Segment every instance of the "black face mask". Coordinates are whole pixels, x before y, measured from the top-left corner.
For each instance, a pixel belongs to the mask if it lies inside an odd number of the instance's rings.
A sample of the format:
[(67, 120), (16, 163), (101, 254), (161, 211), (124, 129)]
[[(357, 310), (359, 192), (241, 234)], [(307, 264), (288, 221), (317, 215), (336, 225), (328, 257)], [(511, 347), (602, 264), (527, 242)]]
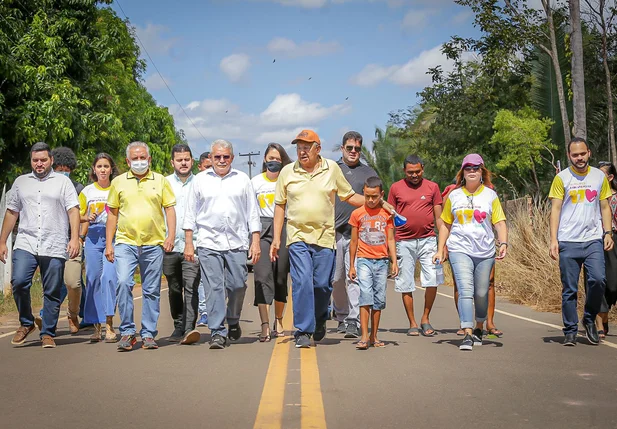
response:
[(282, 167), (283, 167), (282, 162), (274, 161), (270, 161), (265, 163), (266, 167), (267, 170), (273, 173), (277, 173), (277, 172), (281, 171)]

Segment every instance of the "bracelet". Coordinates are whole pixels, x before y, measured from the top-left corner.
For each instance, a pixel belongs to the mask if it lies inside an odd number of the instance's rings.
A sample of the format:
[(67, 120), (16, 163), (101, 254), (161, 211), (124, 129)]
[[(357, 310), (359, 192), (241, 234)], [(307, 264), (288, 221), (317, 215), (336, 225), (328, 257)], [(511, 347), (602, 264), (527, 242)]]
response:
[(506, 242), (501, 242), (499, 245), (500, 248), (502, 245), (506, 245), (504, 246), (508, 247), (508, 243)]
[(607, 235), (611, 235), (612, 238), (612, 231), (606, 231), (604, 232), (602, 237), (606, 236)]
[(83, 241), (85, 241), (86, 237), (86, 235), (79, 235), (79, 238)]

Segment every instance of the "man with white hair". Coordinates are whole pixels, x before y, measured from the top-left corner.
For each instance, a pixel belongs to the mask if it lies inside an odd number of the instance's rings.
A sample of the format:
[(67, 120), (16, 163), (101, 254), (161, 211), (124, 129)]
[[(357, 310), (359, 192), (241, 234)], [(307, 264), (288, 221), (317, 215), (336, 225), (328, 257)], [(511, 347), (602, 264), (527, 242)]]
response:
[(164, 253), (173, 250), (176, 226), (175, 197), (169, 182), (163, 175), (150, 171), (151, 156), (147, 144), (142, 142), (131, 142), (126, 149), (127, 161), (130, 171), (114, 178), (111, 183), (107, 204), (109, 208), (106, 226), (107, 241), (105, 254), (108, 260), (115, 263), (118, 280), (116, 292), (118, 309), (121, 317), (120, 333), (121, 337), (117, 347), (119, 351), (131, 351), (136, 341), (136, 329), (133, 316), (133, 291), (135, 270), (139, 265), (142, 288), (142, 318), (140, 334), (144, 349), (158, 349), (155, 340), (160, 309), (160, 295), (163, 259)]
[[(198, 231), (197, 252), (206, 294), (206, 302), (208, 318), (208, 326), (211, 332), (210, 349), (224, 349), (228, 344), (228, 340), (235, 341), (239, 340), (242, 332), (239, 323), (245, 293), (248, 272), (246, 264), (246, 250), (254, 265), (260, 257), (260, 238), (261, 224), (255, 195), (248, 175), (231, 167), (234, 158), (232, 143), (219, 139), (212, 142), (210, 157), (212, 161), (212, 167), (195, 176), (192, 189), (187, 199), (183, 228), (185, 232), (185, 258), (191, 262), (195, 260), (195, 250), (193, 244), (193, 232)], [(249, 250), (249, 234), (252, 236)], [(224, 326), (227, 320), (229, 330)]]

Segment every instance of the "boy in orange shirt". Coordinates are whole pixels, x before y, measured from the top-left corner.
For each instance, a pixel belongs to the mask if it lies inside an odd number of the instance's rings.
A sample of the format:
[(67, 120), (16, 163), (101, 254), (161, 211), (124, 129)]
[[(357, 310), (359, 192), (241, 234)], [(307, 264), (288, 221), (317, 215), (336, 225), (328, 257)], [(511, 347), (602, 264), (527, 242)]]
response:
[[(386, 345), (377, 339), (377, 335), (381, 311), (385, 308), (386, 288), (388, 273), (388, 257), (392, 265), (391, 271), (395, 277), (398, 273), (393, 220), (388, 212), (379, 206), (384, 195), (382, 181), (376, 176), (367, 178), (364, 185), (364, 191), (365, 205), (355, 210), (350, 217), (349, 223), (352, 227), (350, 247), (350, 263), (349, 278), (358, 282), (360, 289), (360, 296), (359, 300), (360, 310), (361, 340), (356, 345), (356, 349), (367, 350), (370, 342), (375, 347), (382, 347)], [(372, 329), (370, 339), (368, 333), (369, 315), (372, 323)]]

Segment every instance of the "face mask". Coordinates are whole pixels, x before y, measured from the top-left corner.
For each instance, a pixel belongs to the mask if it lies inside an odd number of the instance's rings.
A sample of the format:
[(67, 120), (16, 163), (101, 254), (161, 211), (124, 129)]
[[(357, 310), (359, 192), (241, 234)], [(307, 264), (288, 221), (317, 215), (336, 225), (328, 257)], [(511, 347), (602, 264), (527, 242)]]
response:
[(134, 161), (131, 161), (131, 169), (135, 174), (139, 175), (143, 174), (147, 172), (149, 167), (149, 162), (146, 160), (138, 160)]
[(266, 167), (267, 170), (273, 173), (275, 173), (281, 171), (282, 167), (283, 167), (282, 162), (274, 161), (269, 161), (265, 163)]
[(71, 176), (70, 175), (70, 172), (62, 171), (58, 171), (60, 172), (56, 172), (64, 175), (67, 177)]

